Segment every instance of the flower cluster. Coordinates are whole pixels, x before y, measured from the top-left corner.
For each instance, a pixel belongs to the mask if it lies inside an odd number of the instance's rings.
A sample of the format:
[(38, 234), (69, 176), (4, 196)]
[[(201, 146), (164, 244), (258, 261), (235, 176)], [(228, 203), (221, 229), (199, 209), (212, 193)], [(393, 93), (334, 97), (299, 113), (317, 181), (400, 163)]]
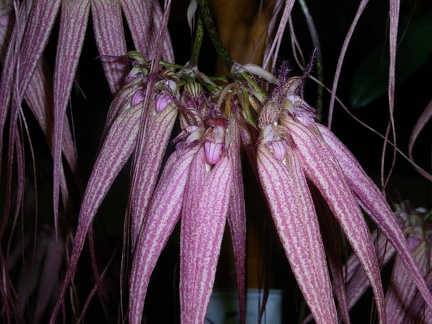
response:
[[(72, 277), (87, 233), (98, 208), (117, 174), (133, 151), (135, 172), (132, 181), (128, 214), (130, 221), (132, 259), (129, 294), (129, 319), (131, 323), (140, 323), (147, 289), (153, 269), (176, 224), (180, 221), (180, 302), (182, 323), (200, 323), (204, 321), (213, 285), (225, 224), (229, 224), (235, 254), (241, 318), (245, 320), (245, 257), (246, 219), (240, 151), (244, 148), (260, 182), (289, 263), (313, 317), (319, 323), (337, 323), (338, 312), (345, 322), (349, 322), (347, 297), (344, 289), (343, 268), (335, 253), (326, 243), (326, 233), (320, 227), (317, 214), (322, 205), (328, 206), (326, 217), (335, 217), (346, 236), (373, 290), (380, 322), (386, 322), (385, 301), (377, 258), (372, 239), (360, 206), (367, 212), (395, 248), (427, 303), (432, 305), (432, 298), (401, 231), (384, 197), (353, 156), (328, 128), (315, 122), (315, 111), (303, 100), (301, 91), (305, 76), (277, 79), (256, 66), (235, 66), (230, 80), (224, 78), (219, 85), (196, 69), (184, 68), (177, 71), (169, 68), (161, 68), (155, 73), (143, 57), (135, 52), (129, 54), (134, 66), (109, 111), (105, 138), (84, 196), (72, 254), (62, 295)], [(166, 162), (158, 179), (163, 157), (171, 137), (176, 148)], [(260, 80), (269, 89), (269, 95), (256, 85)], [(333, 282), (330, 278), (327, 262), (330, 266)], [(339, 302), (337, 310), (333, 292)], [(181, 129), (174, 133), (176, 123)]]

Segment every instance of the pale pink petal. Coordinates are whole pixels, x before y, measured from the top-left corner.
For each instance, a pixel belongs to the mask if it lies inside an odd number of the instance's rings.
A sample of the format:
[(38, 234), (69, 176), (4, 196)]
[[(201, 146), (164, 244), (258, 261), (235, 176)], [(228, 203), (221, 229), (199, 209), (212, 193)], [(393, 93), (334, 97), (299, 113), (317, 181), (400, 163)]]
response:
[[(346, 287), (342, 257), (345, 253), (346, 246), (341, 243), (341, 231), (337, 221), (323, 198), (315, 186), (309, 183), (309, 185), (316, 209), (322, 235), (323, 242), (327, 257), (327, 260), (331, 273), (333, 288), (335, 294), (338, 302), (337, 306), (342, 320), (346, 324), (350, 323), (349, 312), (347, 301)], [(305, 319), (305, 323), (309, 322), (312, 318), (311, 314)]]
[(131, 209), (132, 221), (131, 225), (132, 237), (132, 245), (134, 245), (143, 222), (151, 195), (154, 189), (162, 162), (163, 157), (177, 116), (178, 110), (173, 103), (160, 112), (156, 112), (153, 101), (147, 112), (148, 121), (144, 121), (146, 124), (146, 133), (142, 135), (143, 146), (142, 151), (137, 153), (135, 167), (133, 170), (133, 178), (134, 184), (131, 190)]
[[(163, 14), (158, 1), (126, 0), (121, 0), (121, 5), (131, 33), (135, 47), (142, 54), (149, 60), (153, 59), (156, 51), (156, 49), (160, 42), (160, 35), (162, 24), (162, 20)], [(174, 62), (174, 56), (171, 43), (170, 38), (165, 36), (164, 38), (162, 54), (163, 59), (169, 62)]]
[(362, 214), (359, 206), (354, 197), (342, 171), (335, 157), (330, 151), (323, 139), (319, 137), (312, 131), (300, 123), (287, 116), (283, 116), (283, 123), (284, 126), (296, 145), (296, 151), (300, 158), (306, 174), (319, 190), (335, 216), (338, 220), (344, 232), (354, 251), (358, 257), (370, 281), (374, 293), (378, 314), (380, 321), (385, 322), (384, 296), (376, 254), (371, 238), (368, 227)]
[(145, 223), (142, 232), (139, 236), (134, 255), (131, 272), (129, 299), (129, 323), (141, 323), (141, 321), (147, 289), (151, 274), (161, 253), (167, 242), (180, 216), (184, 193), (190, 165), (196, 151), (196, 149), (192, 149), (180, 157), (174, 152), (169, 159), (151, 201)]
[(261, 184), (265, 193), (277, 231), (294, 275), (308, 306), (312, 313), (317, 323), (333, 323), (337, 322), (336, 310), (332, 294), (331, 285), (326, 263), (323, 245), (313, 202), (304, 175), (294, 151), (289, 149), (286, 156), (287, 161), (286, 165), (278, 161), (262, 143), (258, 145), (258, 168)]
[(198, 239), (198, 233), (194, 230), (197, 222), (196, 216), (199, 215), (199, 203), (207, 174), (206, 167), (204, 149), (201, 147), (196, 154), (192, 162), (189, 174), (184, 201), (182, 208), (182, 214), (180, 244), (180, 290), (183, 294), (180, 294), (180, 307), (182, 313), (191, 312), (193, 305), (191, 301), (193, 297), (191, 295), (193, 290), (194, 280), (193, 282), (195, 265), (190, 261), (194, 256), (193, 248), (194, 244)]
[[(346, 286), (348, 304), (348, 308), (351, 309), (358, 301), (370, 286), (368, 279), (356, 255), (354, 253), (347, 261), (345, 267), (347, 288)], [(395, 253), (394, 249), (385, 236), (381, 233), (374, 231), (372, 235), (377, 253), (378, 260), (381, 266), (384, 266), (391, 260)]]
[(365, 210), (378, 227), (391, 243), (396, 250), (397, 253), (411, 273), (415, 283), (428, 304), (432, 307), (432, 296), (426, 286), (424, 279), (407, 247), (405, 238), (396, 220), (390, 207), (387, 203), (385, 198), (374, 183), (368, 176), (352, 154), (336, 137), (330, 130), (323, 126), (319, 126), (319, 129), (329, 147), (338, 160), (342, 170), (351, 190), (355, 193)]
[(228, 218), (227, 218), (230, 229), (231, 236), (233, 244), (235, 265), (236, 269), (237, 283), (239, 300), (240, 320), (241, 323), (245, 323), (246, 319), (246, 285), (245, 281), (246, 243), (246, 214), (243, 181), (242, 170), (239, 126), (239, 122), (233, 118), (229, 129), (231, 141), (228, 154), (231, 156), (231, 160), (233, 164), (233, 183), (231, 187), (230, 201), (229, 205)]
[(83, 245), (91, 224), (99, 207), (116, 177), (130, 156), (135, 147), (142, 111), (142, 107), (136, 106), (123, 110), (113, 123), (102, 146), (90, 176), (84, 196), (79, 216), (79, 220), (70, 260), (62, 287), (59, 299), (56, 304), (51, 317), (51, 323), (54, 323), (65, 293), (68, 286), (74, 274)]
[(185, 273), (180, 272), (182, 279), (185, 283), (185, 290), (179, 291), (183, 297), (184, 305), (189, 306), (181, 310), (181, 323), (204, 323), (213, 287), (216, 271), (227, 214), (230, 194), (230, 187), (232, 183), (232, 164), (228, 155), (222, 158), (207, 175), (202, 193), (193, 199), (198, 199), (198, 208), (192, 216), (192, 220), (189, 224), (193, 226), (192, 230), (194, 231), (193, 240), (181, 233), (182, 239), (191, 240), (189, 246), (190, 250), (186, 251), (181, 250), (181, 262), (189, 264), (193, 270)]
[(57, 233), (60, 184), (63, 171), (61, 158), (65, 116), (72, 86), (81, 52), (88, 20), (90, 6), (87, 0), (81, 0), (79, 1), (62, 3), (59, 35), (57, 49), (54, 76), (54, 113), (53, 162), (53, 199), (54, 225)]
[[(423, 305), (419, 305), (421, 309), (413, 309), (412, 306), (414, 299), (418, 293), (418, 290), (412, 279), (410, 272), (406, 268), (401, 259), (397, 257), (394, 263), (391, 277), (388, 289), (386, 293), (386, 308), (388, 321), (393, 324), (414, 323), (422, 323), (422, 317), (425, 305), (423, 300)], [(408, 237), (407, 240), (409, 243), (413, 243), (413, 249), (410, 249), (419, 267), (425, 275), (430, 269), (430, 252), (427, 248), (425, 242), (419, 244), (418, 238)]]
[(97, 47), (102, 60), (104, 71), (112, 93), (115, 93), (119, 90), (121, 82), (127, 71), (127, 64), (120, 58), (126, 55), (127, 51), (122, 18), (121, 7), (119, 1), (103, 0), (94, 0), (89, 2), (91, 3), (92, 19)]

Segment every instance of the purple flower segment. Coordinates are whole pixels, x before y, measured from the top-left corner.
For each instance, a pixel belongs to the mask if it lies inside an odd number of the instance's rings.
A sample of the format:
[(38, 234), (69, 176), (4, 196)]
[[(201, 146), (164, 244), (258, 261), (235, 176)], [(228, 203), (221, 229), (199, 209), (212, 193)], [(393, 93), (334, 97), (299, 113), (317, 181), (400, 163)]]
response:
[[(398, 256), (395, 260), (390, 281), (388, 290), (386, 293), (386, 309), (389, 323), (400, 324), (411, 322), (416, 322), (421, 323), (422, 309), (413, 309), (412, 306), (413, 301), (418, 291), (417, 287), (413, 283), (412, 276), (403, 263), (401, 258)], [(407, 242), (413, 246), (410, 249), (416, 262), (424, 274), (429, 271), (430, 263), (430, 256), (426, 248), (426, 244), (413, 237), (408, 237)], [(424, 301), (422, 307), (424, 310)]]
[(51, 322), (54, 322), (62, 300), (68, 286), (74, 274), (76, 266), (88, 232), (95, 215), (99, 207), (116, 177), (124, 165), (134, 149), (138, 132), (142, 109), (139, 104), (138, 106), (123, 109), (114, 121), (109, 131), (98, 156), (88, 182), (81, 207), (78, 226), (76, 234), (65, 280), (62, 286), (61, 294), (51, 317)]
[(160, 180), (151, 200), (148, 213), (137, 243), (135, 250), (131, 273), (130, 292), (129, 319), (130, 323), (141, 323), (145, 297), (151, 274), (161, 253), (179, 218), (182, 204), (184, 196), (184, 192), (191, 162), (198, 148), (193, 148), (180, 157), (177, 152), (173, 153), (167, 162)]
[[(85, 0), (91, 3), (92, 19), (98, 52), (102, 55), (108, 55), (112, 57), (120, 57), (125, 54), (127, 50), (124, 32), (121, 7), (119, 1), (91, 1)], [(124, 64), (121, 60), (105, 59), (107, 60), (102, 60), (104, 71), (112, 93), (116, 93), (120, 87), (120, 83), (124, 78), (126, 70)]]
[(157, 180), (157, 178), (162, 161), (177, 115), (178, 111), (177, 107), (172, 103), (168, 105), (160, 112), (156, 112), (155, 102), (153, 101), (148, 115), (149, 117), (145, 139), (143, 159), (138, 162), (139, 177), (140, 181), (138, 185), (138, 189), (134, 191), (138, 194), (131, 197), (132, 221), (131, 225), (132, 237), (132, 245), (134, 245), (141, 227), (143, 223), (151, 196)]
[(192, 258), (194, 244), (198, 239), (198, 231), (194, 231), (197, 222), (196, 218), (199, 213), (199, 198), (203, 190), (206, 177), (206, 167), (204, 149), (201, 147), (196, 154), (192, 162), (191, 168), (189, 173), (184, 202), (182, 209), (182, 214), (180, 244), (180, 292), (180, 308), (182, 314), (193, 312), (193, 296), (191, 296), (194, 284), (195, 266), (190, 262)]
[(310, 129), (306, 127), (289, 116), (284, 114), (281, 118), (282, 124), (288, 134), (292, 139), (295, 145), (295, 150), (302, 162), (303, 168), (307, 176), (315, 185), (319, 190), (335, 216), (338, 220), (350, 243), (354, 251), (358, 257), (371, 283), (375, 298), (380, 322), (386, 323), (384, 303), (384, 295), (380, 277), (380, 272), (375, 250), (373, 246), (369, 231), (360, 209), (347, 183), (340, 167), (336, 159), (330, 151), (323, 139)]
[(395, 248), (399, 256), (409, 270), (414, 281), (423, 296), (430, 307), (432, 307), (432, 296), (417, 265), (407, 247), (406, 241), (402, 232), (394, 217), (389, 205), (373, 181), (369, 178), (353, 155), (336, 137), (333, 133), (323, 126), (318, 127), (325, 140), (342, 167), (345, 178), (351, 189), (359, 199), (365, 207), (365, 210)]
[(229, 226), (233, 244), (237, 281), (239, 301), (240, 319), (240, 323), (245, 323), (246, 317), (246, 302), (245, 298), (246, 292), (245, 280), (246, 250), (246, 213), (244, 192), (242, 171), (240, 141), (241, 143), (239, 122), (236, 118), (232, 118), (230, 122), (230, 126), (229, 128), (231, 143), (229, 147), (229, 153), (233, 166), (233, 183), (231, 187), (231, 191), (228, 215), (227, 219)]
[(316, 321), (320, 323), (336, 323), (337, 319), (335, 306), (320, 233), (313, 203), (304, 175), (295, 152), (290, 147), (288, 149), (285, 162), (281, 162), (269, 151), (268, 146), (265, 142), (261, 142), (258, 147), (258, 170), (262, 187), (266, 196), (276, 228), (292, 270), (308, 305)]
[[(201, 192), (194, 190), (195, 196), (188, 195), (188, 199), (193, 198), (197, 202), (191, 205), (197, 207), (187, 211), (183, 214), (182, 225), (181, 240), (187, 244), (181, 245), (181, 267), (180, 274), (184, 289), (180, 291), (183, 309), (181, 313), (182, 323), (203, 323), (204, 321), (213, 286), (220, 249), (223, 236), (230, 198), (233, 170), (231, 159), (227, 154), (221, 158), (210, 171), (206, 171), (204, 181)], [(202, 155), (197, 155), (200, 177), (202, 176)], [(184, 236), (185, 232), (192, 235)]]

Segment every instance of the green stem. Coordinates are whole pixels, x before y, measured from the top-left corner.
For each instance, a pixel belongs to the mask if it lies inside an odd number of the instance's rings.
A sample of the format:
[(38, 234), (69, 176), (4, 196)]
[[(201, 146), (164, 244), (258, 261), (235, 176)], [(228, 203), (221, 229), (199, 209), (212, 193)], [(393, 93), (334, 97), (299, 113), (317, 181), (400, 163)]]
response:
[(192, 49), (191, 58), (188, 64), (188, 67), (193, 67), (197, 66), (200, 52), (203, 38), (204, 30), (202, 20), (202, 16), (198, 14), (198, 19), (196, 29), (195, 36)]
[(234, 61), (219, 39), (215, 25), (213, 21), (212, 15), (210, 9), (208, 5), (207, 0), (198, 0), (199, 2), (201, 12), (207, 31), (215, 49), (220, 58), (221, 58), (230, 72), (234, 62)]

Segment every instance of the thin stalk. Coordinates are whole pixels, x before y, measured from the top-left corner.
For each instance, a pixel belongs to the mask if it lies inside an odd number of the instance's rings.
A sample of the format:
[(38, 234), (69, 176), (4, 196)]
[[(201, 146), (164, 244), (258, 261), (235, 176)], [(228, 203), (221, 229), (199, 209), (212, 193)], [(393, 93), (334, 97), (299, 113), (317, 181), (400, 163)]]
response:
[(219, 39), (217, 32), (207, 0), (199, 0), (200, 9), (207, 31), (215, 49), (217, 53), (224, 63), (228, 69), (230, 72), (233, 65), (234, 65), (234, 61)]
[(199, 13), (198, 17), (196, 30), (192, 48), (191, 57), (191, 58), (188, 64), (188, 67), (193, 67), (197, 66), (200, 52), (204, 33), (204, 31), (202, 19), (202, 15), (200, 14)]
[[(305, 0), (299, 0), (300, 7), (305, 17), (313, 44), (315, 48), (316, 60), (316, 65), (317, 77), (320, 82), (324, 83), (323, 73), (322, 54), (317, 30), (310, 12)], [(320, 121), (322, 117), (323, 99), (323, 87), (318, 84), (317, 93), (317, 97), (316, 106), (318, 118)]]

